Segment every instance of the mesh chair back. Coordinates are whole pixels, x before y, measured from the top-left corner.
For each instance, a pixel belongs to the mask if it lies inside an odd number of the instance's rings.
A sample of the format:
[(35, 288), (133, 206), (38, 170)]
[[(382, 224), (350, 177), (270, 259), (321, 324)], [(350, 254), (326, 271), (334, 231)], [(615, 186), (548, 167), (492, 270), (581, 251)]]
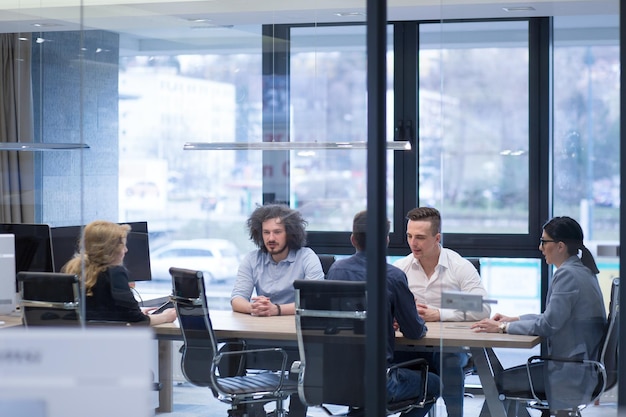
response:
[(337, 404), (362, 407), (364, 403), (365, 352), (366, 282), (295, 280), (294, 285), (296, 292), (296, 323), (301, 365), (298, 387), (300, 396), (308, 405)]
[(203, 272), (178, 268), (170, 268), (169, 272), (172, 278), (172, 300), (178, 313), (178, 318), (184, 341), (181, 363), (182, 372), (187, 380), (194, 385), (206, 387), (211, 387), (211, 365), (217, 349), (216, 340), (213, 331), (206, 300), (203, 276)]
[(80, 307), (79, 281), (77, 276), (72, 274), (41, 272), (23, 272), (17, 274), (18, 285), (21, 301), (21, 307), (25, 326), (82, 326), (83, 322)]

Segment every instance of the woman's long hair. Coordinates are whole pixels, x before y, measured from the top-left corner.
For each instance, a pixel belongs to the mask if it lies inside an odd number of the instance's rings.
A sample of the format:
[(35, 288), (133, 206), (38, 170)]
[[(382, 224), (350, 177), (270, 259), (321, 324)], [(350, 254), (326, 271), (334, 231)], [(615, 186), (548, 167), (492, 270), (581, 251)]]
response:
[(74, 274), (82, 277), (85, 289), (87, 295), (92, 295), (92, 289), (96, 282), (100, 273), (104, 271), (109, 267), (115, 265), (124, 246), (126, 237), (132, 228), (127, 224), (121, 225), (107, 221), (97, 220), (85, 226), (81, 239), (79, 252), (74, 255), (74, 257), (63, 266), (62, 272)]

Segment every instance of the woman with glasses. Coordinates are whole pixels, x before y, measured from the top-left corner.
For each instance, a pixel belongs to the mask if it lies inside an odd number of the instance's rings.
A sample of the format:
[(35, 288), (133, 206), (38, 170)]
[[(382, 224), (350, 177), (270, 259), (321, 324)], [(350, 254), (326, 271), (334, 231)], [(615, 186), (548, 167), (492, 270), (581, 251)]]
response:
[[(547, 295), (545, 311), (541, 314), (527, 314), (516, 317), (495, 314), (492, 319), (484, 319), (472, 325), (473, 331), (484, 332), (542, 336), (546, 342), (548, 355), (555, 358), (598, 360), (606, 324), (606, 313), (603, 298), (596, 275), (599, 271), (592, 255), (584, 245), (582, 227), (571, 217), (555, 217), (544, 225), (539, 247), (547, 263), (556, 267)], [(548, 361), (535, 363), (531, 368), (533, 389), (540, 398), (547, 399), (552, 410), (565, 410), (578, 406), (595, 388), (595, 378), (590, 369), (579, 364)], [(521, 397), (532, 394), (526, 365), (507, 369), (495, 377), (499, 392), (516, 392)]]

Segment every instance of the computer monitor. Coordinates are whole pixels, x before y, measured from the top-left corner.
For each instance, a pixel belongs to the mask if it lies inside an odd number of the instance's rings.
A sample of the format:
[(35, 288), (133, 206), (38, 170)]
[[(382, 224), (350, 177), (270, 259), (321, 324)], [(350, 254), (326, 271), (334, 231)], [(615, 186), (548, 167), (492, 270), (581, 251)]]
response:
[(16, 277), (15, 266), (15, 240), (13, 234), (0, 234), (0, 314), (9, 314), (15, 310), (16, 306), (16, 292), (15, 281)]
[[(131, 231), (128, 235), (127, 240), (127, 245), (128, 251), (124, 260), (124, 264), (128, 271), (130, 281), (144, 281), (151, 280), (150, 254), (149, 247), (148, 227), (147, 222), (143, 222), (128, 222), (119, 224), (127, 224), (131, 226)], [(78, 247), (82, 231), (83, 226), (67, 226), (63, 227), (52, 227), (51, 233), (55, 272), (61, 272), (61, 268), (79, 251)]]
[[(54, 272), (54, 264), (52, 250), (50, 226), (46, 224), (30, 224), (8, 223), (0, 223), (0, 234), (13, 234), (15, 241), (15, 272), (27, 271), (28, 272)], [(14, 283), (15, 291), (18, 292), (17, 282), (14, 277)]]

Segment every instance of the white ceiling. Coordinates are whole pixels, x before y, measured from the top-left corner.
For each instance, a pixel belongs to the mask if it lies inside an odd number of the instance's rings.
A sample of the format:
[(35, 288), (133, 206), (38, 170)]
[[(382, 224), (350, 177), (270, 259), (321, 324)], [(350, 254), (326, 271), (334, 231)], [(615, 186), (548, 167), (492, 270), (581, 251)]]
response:
[[(0, 0), (0, 32), (29, 32), (88, 29), (102, 29), (120, 33), (122, 47), (134, 50), (158, 50), (170, 45), (185, 45), (193, 49), (208, 47), (215, 38), (258, 37), (259, 24), (364, 22), (365, 18), (366, 0), (193, 0), (189, 1), (159, 0)], [(413, 20), (547, 16), (602, 15), (619, 14), (619, 0), (528, 0), (524, 1), (484, 0), (388, 0), (387, 20)], [(532, 8), (528, 10), (514, 10), (526, 7)]]

